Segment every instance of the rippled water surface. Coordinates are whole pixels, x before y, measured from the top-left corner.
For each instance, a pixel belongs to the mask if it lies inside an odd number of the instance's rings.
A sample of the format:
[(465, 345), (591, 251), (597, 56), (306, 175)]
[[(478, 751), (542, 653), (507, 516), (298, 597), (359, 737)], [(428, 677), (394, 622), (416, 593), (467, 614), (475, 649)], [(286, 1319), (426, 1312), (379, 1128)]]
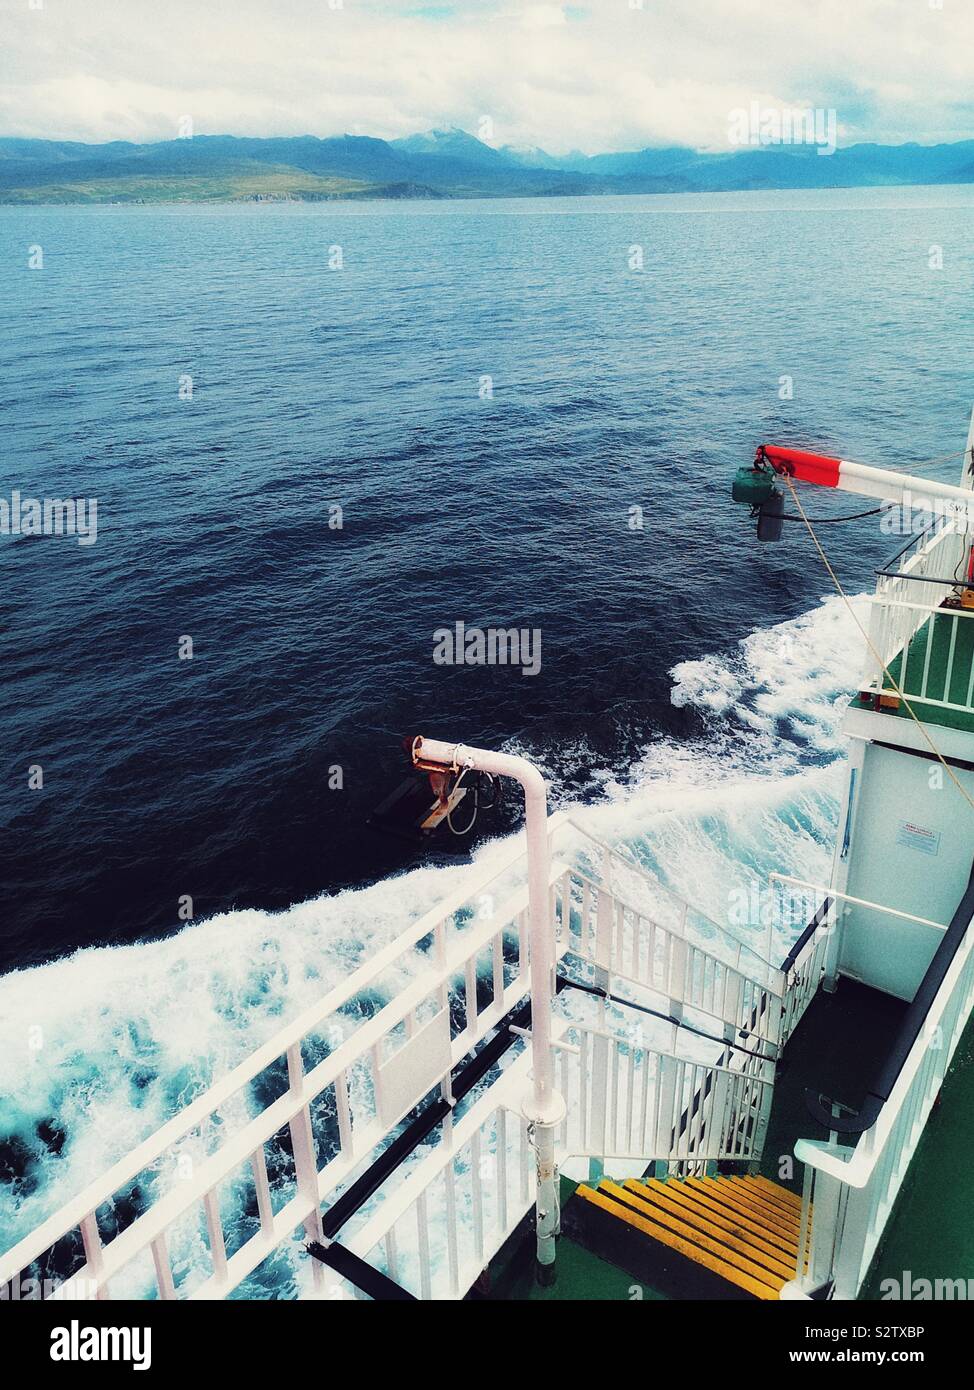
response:
[[(0, 210), (3, 473), (8, 487), (36, 496), (97, 496), (98, 544), (0, 538), (3, 669), (3, 965), (8, 968), (92, 942), (125, 941), (176, 927), (179, 896), (192, 895), (197, 916), (236, 906), (282, 906), (410, 863), (408, 853), (363, 831), (364, 816), (399, 776), (398, 738), (414, 730), (494, 744), (516, 741), (544, 759), (571, 794), (591, 795), (662, 736), (694, 733), (698, 720), (669, 701), (673, 664), (730, 649), (748, 631), (804, 612), (828, 587), (802, 536), (761, 552), (727, 494), (731, 472), (762, 438), (801, 442), (869, 461), (908, 463), (962, 447), (970, 387), (971, 193), (962, 189), (478, 203)], [(542, 629), (542, 673), (433, 665), (433, 630), (457, 622)], [(870, 522), (829, 535), (848, 582), (860, 588), (890, 544)], [(44, 791), (28, 790), (27, 768), (43, 766)], [(927, 268), (932, 244), (944, 247), (944, 271)], [(328, 768), (342, 766), (345, 790), (328, 789)], [(28, 247), (43, 248), (43, 270), (28, 269)], [(196, 655), (178, 661), (178, 640), (189, 635)], [(644, 530), (629, 529), (631, 507), (643, 508)], [(783, 376), (793, 377), (793, 400), (778, 398)]]

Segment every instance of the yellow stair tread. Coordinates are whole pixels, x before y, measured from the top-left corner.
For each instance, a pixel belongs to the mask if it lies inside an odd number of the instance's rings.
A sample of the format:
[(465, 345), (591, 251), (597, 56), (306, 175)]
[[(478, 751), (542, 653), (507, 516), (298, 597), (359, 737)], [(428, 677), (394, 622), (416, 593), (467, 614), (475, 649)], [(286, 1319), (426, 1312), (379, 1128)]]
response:
[[(774, 1246), (784, 1252), (785, 1257), (797, 1257), (798, 1243), (798, 1231), (784, 1231), (778, 1224), (765, 1219), (763, 1213), (740, 1204), (734, 1206), (721, 1202), (718, 1191), (701, 1181), (701, 1185), (690, 1187), (687, 1180), (672, 1179), (659, 1183), (664, 1189), (668, 1188), (704, 1205), (724, 1217), (741, 1223), (745, 1228), (750, 1229)], [(661, 1180), (651, 1179), (647, 1183), (655, 1184)]]
[(741, 1176), (732, 1180), (749, 1187), (760, 1192), (769, 1199), (790, 1212), (800, 1213), (802, 1200), (798, 1195), (773, 1182), (760, 1174)]
[(765, 1188), (741, 1177), (721, 1177), (708, 1180), (727, 1193), (733, 1193), (772, 1215), (781, 1222), (787, 1225), (797, 1225), (800, 1219), (801, 1203), (793, 1205), (784, 1203)]
[(641, 1215), (631, 1207), (621, 1203), (599, 1190), (580, 1185), (576, 1190), (576, 1195), (606, 1211), (611, 1215), (706, 1268), (761, 1300), (769, 1301), (778, 1299), (781, 1285), (769, 1283), (753, 1276), (691, 1240), (687, 1240), (676, 1232)]
[(634, 1194), (667, 1205), (675, 1214), (686, 1213), (683, 1218), (719, 1240), (787, 1278), (794, 1277), (797, 1265), (797, 1242), (791, 1251), (777, 1246), (765, 1231), (757, 1224), (710, 1203), (703, 1195), (683, 1192), (679, 1183), (663, 1183), (653, 1179), (643, 1184), (629, 1180), (623, 1185)]
[(784, 1251), (776, 1249), (758, 1235), (745, 1229), (731, 1217), (716, 1213), (703, 1204), (689, 1201), (674, 1190), (667, 1192), (664, 1184), (658, 1189), (651, 1189), (629, 1181), (624, 1185), (637, 1199), (675, 1218), (718, 1244), (742, 1256), (750, 1262), (787, 1281), (795, 1275), (797, 1259), (790, 1260)]
[(793, 1273), (781, 1273), (767, 1268), (756, 1260), (711, 1234), (706, 1234), (691, 1223), (661, 1208), (656, 1208), (649, 1218), (637, 1209), (647, 1204), (607, 1179), (600, 1184), (600, 1191), (655, 1225), (671, 1230), (674, 1235), (693, 1246), (700, 1247), (701, 1256), (685, 1251), (699, 1263), (708, 1264), (702, 1255), (706, 1254), (737, 1270), (752, 1280), (772, 1290), (773, 1297), (793, 1277)]
[(696, 1188), (699, 1184), (703, 1191), (710, 1193), (713, 1199), (732, 1211), (739, 1212), (759, 1221), (784, 1238), (797, 1242), (799, 1222), (774, 1208), (762, 1203), (758, 1192), (751, 1189), (743, 1189), (729, 1185), (726, 1179), (709, 1179), (687, 1178), (684, 1185)]
[(775, 1203), (764, 1200), (760, 1190), (741, 1187), (722, 1178), (716, 1182), (713, 1191), (714, 1199), (736, 1210), (746, 1214), (775, 1230), (783, 1237), (798, 1242), (800, 1219), (798, 1213), (792, 1214), (779, 1207)]

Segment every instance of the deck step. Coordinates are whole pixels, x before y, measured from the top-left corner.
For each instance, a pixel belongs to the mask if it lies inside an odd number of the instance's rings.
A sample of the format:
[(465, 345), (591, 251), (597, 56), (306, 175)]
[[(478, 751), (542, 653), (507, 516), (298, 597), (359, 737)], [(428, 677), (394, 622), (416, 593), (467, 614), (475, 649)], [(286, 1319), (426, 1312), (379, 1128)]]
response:
[(801, 1205), (801, 1197), (760, 1174), (748, 1176), (741, 1176), (731, 1180), (745, 1188), (755, 1188), (762, 1192), (767, 1200), (774, 1203), (789, 1212), (800, 1211)]
[(731, 1180), (721, 1180), (690, 1178), (685, 1180), (685, 1185), (716, 1206), (742, 1219), (758, 1222), (762, 1229), (797, 1248), (797, 1232), (794, 1220), (769, 1203), (763, 1202), (760, 1193), (736, 1186)]
[(705, 1177), (682, 1180), (676, 1178), (628, 1180), (620, 1184), (606, 1178), (596, 1188), (580, 1185), (575, 1194), (645, 1236), (648, 1245), (655, 1241), (758, 1300), (778, 1300), (782, 1287), (796, 1276), (802, 1202), (791, 1193), (765, 1178)]

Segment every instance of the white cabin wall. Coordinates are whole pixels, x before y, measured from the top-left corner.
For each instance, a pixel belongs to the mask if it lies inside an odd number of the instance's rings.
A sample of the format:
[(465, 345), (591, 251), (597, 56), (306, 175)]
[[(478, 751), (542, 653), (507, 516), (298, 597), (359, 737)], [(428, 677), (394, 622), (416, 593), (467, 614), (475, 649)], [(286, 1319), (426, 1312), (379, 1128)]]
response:
[[(969, 883), (974, 856), (974, 814), (939, 763), (928, 758), (873, 743), (865, 743), (858, 777), (850, 843), (843, 864), (837, 855), (835, 886), (847, 894), (947, 925)], [(843, 917), (838, 956), (838, 970), (885, 992), (911, 1000), (943, 933), (932, 928), (848, 904)], [(954, 768), (960, 782), (974, 799), (974, 773)]]

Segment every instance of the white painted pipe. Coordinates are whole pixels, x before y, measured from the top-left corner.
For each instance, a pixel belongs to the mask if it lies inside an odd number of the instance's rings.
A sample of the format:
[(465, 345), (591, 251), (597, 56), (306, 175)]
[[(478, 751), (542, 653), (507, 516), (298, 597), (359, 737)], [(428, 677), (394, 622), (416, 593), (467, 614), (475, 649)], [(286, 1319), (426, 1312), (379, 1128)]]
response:
[(811, 891), (825, 898), (838, 898), (848, 903), (936, 929), (942, 932), (947, 931), (947, 926), (925, 918), (844, 893), (833, 888), (829, 888), (776, 872), (771, 872), (768, 880)]
[(457, 771), (468, 769), (517, 780), (525, 792), (530, 952), (532, 1091), (524, 1102), (524, 1115), (534, 1127), (537, 1168), (536, 1214), (537, 1256), (540, 1266), (553, 1266), (555, 1257), (555, 1238), (559, 1229), (558, 1171), (555, 1161), (555, 1128), (565, 1116), (565, 1101), (554, 1089), (552, 1046), (552, 1002), (554, 959), (554, 935), (550, 918), (550, 866), (546, 782), (536, 766), (522, 757), (419, 737), (412, 748), (414, 762), (434, 764)]
[(847, 491), (876, 500), (883, 500), (899, 504), (908, 503), (915, 507), (922, 506), (934, 500), (952, 503), (957, 509), (970, 515), (974, 506), (970, 489), (932, 479), (842, 460), (839, 469), (838, 490)]

